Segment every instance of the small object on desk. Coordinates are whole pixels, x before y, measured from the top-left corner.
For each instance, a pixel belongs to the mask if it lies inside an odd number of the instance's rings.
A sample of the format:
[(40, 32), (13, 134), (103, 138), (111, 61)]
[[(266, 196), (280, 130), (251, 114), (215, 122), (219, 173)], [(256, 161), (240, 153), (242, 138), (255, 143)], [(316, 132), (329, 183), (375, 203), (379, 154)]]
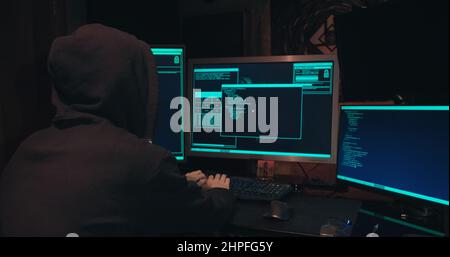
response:
[(345, 223), (346, 225), (351, 226), (352, 226), (352, 222), (353, 223), (351, 219), (350, 218), (346, 220)]
[(263, 215), (264, 217), (274, 219), (274, 220), (285, 221), (289, 220), (292, 210), (288, 205), (289, 204), (280, 201), (274, 200), (275, 201), (271, 201), (270, 208), (271, 206), (270, 212)]
[(350, 236), (352, 228), (352, 220), (349, 218), (345, 219), (331, 218), (327, 221), (327, 223), (322, 226), (320, 230), (320, 236), (333, 237), (346, 237)]
[(328, 224), (330, 223), (323, 225), (320, 230), (320, 236), (331, 237), (335, 237), (337, 233), (339, 226), (335, 224)]
[(379, 234), (375, 232), (377, 232), (379, 228), (379, 224), (377, 224), (373, 227), (373, 231), (365, 236), (368, 237), (379, 237)]
[(275, 163), (274, 161), (258, 160), (257, 165), (257, 176), (259, 179), (266, 180), (273, 180), (275, 172)]

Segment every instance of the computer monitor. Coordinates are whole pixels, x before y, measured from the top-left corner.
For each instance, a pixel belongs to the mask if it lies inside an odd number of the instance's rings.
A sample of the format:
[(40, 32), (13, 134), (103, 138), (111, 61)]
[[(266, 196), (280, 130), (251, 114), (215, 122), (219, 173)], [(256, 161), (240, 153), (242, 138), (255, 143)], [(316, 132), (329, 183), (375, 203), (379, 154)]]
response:
[(337, 168), (337, 178), (342, 181), (372, 189), (391, 193), (409, 198), (417, 199), (448, 206), (449, 198), (449, 106), (342, 106), (341, 109), (338, 163)]
[[(207, 157), (291, 161), (299, 162), (335, 163), (336, 157), (338, 113), (338, 65), (335, 56), (323, 55), (313, 56), (283, 56), (203, 59), (191, 59), (189, 65), (189, 73), (188, 94), (192, 109), (191, 131), (188, 135), (188, 155)], [(243, 101), (253, 96), (254, 105), (246, 104), (242, 106), (229, 104), (240, 97)], [(239, 122), (245, 126), (243, 130), (237, 130)], [(226, 130), (230, 120), (233, 131)], [(277, 103), (272, 102), (271, 98), (277, 98)], [(270, 125), (273, 129), (269, 129), (263, 125)], [(271, 107), (278, 107), (277, 113)], [(253, 116), (257, 121), (249, 121)]]
[(184, 59), (185, 53), (183, 46), (152, 46), (151, 50), (154, 56), (156, 66), (158, 75), (159, 85), (159, 104), (154, 138), (153, 142), (171, 151), (174, 156), (177, 160), (181, 161), (185, 160), (184, 133), (174, 133), (171, 129), (169, 120), (176, 111), (171, 109), (170, 108), (170, 103), (173, 98), (183, 96), (184, 92), (184, 68)]

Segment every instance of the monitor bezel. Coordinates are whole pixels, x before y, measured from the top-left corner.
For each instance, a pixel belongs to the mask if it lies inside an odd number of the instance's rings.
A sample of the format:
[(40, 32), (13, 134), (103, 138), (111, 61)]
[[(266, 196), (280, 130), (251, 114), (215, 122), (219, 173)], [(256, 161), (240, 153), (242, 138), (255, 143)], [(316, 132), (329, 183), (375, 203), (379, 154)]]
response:
[[(186, 51), (186, 46), (181, 44), (152, 44), (148, 46), (151, 48), (149, 49), (156, 48), (179, 48), (183, 49), (183, 63), (184, 75), (182, 79), (183, 83), (183, 97), (186, 97), (187, 89), (187, 76), (188, 78), (187, 69), (187, 60), (188, 62)], [(178, 159), (177, 160), (175, 155), (174, 158), (176, 159), (177, 163), (186, 163), (188, 154), (187, 153), (187, 149), (188, 149), (186, 145), (187, 141), (186, 140), (186, 134), (183, 132), (179, 132), (182, 133), (182, 140), (183, 144), (182, 148), (183, 152), (183, 158), (182, 160)], [(155, 62), (155, 69), (156, 67), (156, 60)], [(158, 81), (158, 88), (159, 86), (159, 79)]]
[[(449, 205), (432, 201), (395, 192), (381, 189), (376, 187), (369, 186), (347, 180), (338, 177), (339, 173), (339, 164), (340, 138), (341, 128), (339, 124), (338, 131), (338, 140), (336, 162), (336, 183), (339, 184), (361, 189), (395, 199), (407, 202), (411, 202), (421, 204), (426, 204), (427, 206), (444, 207), (448, 207)], [(339, 115), (339, 123), (341, 118), (341, 115), (343, 115), (342, 108), (348, 106), (354, 107), (360, 105), (345, 104), (341, 104), (339, 107), (340, 114)], [(365, 104), (362, 106), (383, 107), (394, 107), (400, 105), (391, 105), (393, 104), (385, 105), (369, 104)], [(416, 106), (407, 106), (410, 107), (418, 107)], [(441, 105), (435, 105), (438, 106), (443, 106)]]
[[(332, 113), (331, 144), (331, 158), (320, 158), (308, 157), (286, 156), (270, 155), (248, 154), (199, 152), (191, 151), (191, 133), (194, 132), (187, 133), (186, 138), (187, 155), (191, 156), (217, 158), (225, 158), (255, 160), (268, 160), (292, 162), (311, 163), (335, 164), (337, 155), (337, 133), (339, 117), (339, 78), (340, 72), (337, 55), (286, 55), (284, 56), (268, 56), (246, 57), (203, 58), (193, 59), (188, 59), (188, 69), (187, 98), (191, 104), (193, 99), (192, 94), (193, 90), (192, 86), (193, 70), (194, 65), (201, 64), (217, 64), (240, 63), (273, 63), (296, 62), (311, 62), (332, 61), (334, 65), (332, 104), (333, 108)], [(192, 104), (191, 105), (191, 115), (192, 113)]]

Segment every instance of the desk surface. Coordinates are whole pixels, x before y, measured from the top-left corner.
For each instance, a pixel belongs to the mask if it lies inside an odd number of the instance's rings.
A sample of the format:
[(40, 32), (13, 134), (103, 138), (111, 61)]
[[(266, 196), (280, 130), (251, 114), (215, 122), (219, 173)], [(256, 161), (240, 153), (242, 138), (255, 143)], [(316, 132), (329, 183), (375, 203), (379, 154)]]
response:
[(309, 196), (303, 196), (300, 194), (294, 194), (285, 201), (292, 209), (292, 214), (290, 219), (286, 221), (273, 220), (263, 217), (263, 214), (270, 211), (270, 203), (258, 202), (252, 202), (238, 201), (236, 211), (232, 224), (233, 226), (248, 230), (257, 230), (262, 235), (274, 235), (278, 234), (282, 235), (305, 236), (320, 236), (321, 227), (328, 224), (342, 224), (349, 220), (354, 224), (357, 218), (357, 214), (360, 207), (360, 201), (341, 199), (337, 199)]
[(240, 236), (320, 236), (321, 228), (327, 224), (341, 224), (348, 220), (352, 222), (352, 227), (349, 232), (348, 236), (364, 237), (374, 229), (377, 224), (379, 228), (377, 232), (380, 236), (396, 237), (405, 236), (445, 236), (445, 234), (439, 231), (415, 225), (411, 223), (398, 219), (382, 215), (366, 210), (364, 205), (360, 201), (312, 196), (307, 196), (295, 193), (285, 201), (293, 210), (290, 220), (284, 221), (274, 220), (263, 217), (263, 214), (270, 211), (270, 203), (264, 202), (237, 201), (236, 212), (228, 233)]

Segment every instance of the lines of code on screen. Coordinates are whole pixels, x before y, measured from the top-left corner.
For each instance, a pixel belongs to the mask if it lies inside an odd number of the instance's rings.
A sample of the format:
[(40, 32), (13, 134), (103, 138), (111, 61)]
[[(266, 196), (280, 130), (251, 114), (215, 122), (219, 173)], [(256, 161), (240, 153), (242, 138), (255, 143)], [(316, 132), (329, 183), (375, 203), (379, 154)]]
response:
[(367, 186), (426, 200), (448, 205), (448, 178), (449, 172), (448, 153), (448, 108), (436, 107), (371, 107), (367, 108), (346, 106), (341, 108), (340, 135), (338, 162), (338, 178)]

